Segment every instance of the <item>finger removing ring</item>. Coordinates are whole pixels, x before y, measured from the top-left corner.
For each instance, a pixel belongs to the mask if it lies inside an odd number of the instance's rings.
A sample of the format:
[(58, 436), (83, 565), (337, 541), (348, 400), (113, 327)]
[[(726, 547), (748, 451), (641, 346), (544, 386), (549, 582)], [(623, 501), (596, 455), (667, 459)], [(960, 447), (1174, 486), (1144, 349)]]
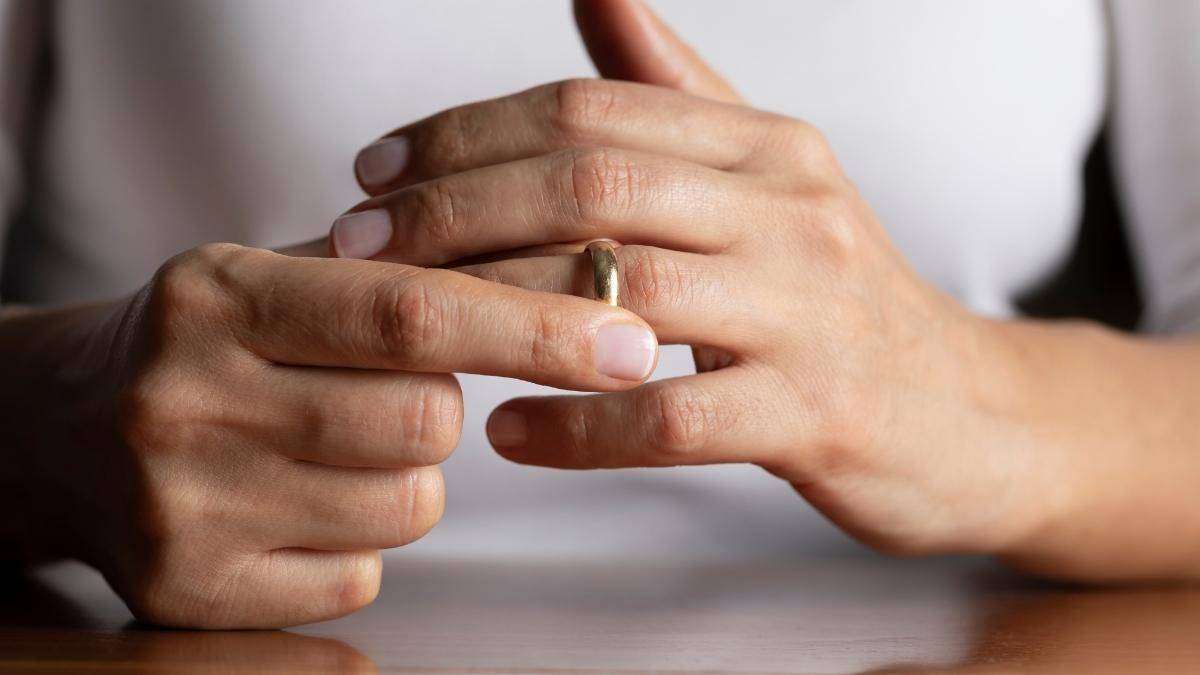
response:
[(614, 307), (618, 306), (619, 290), (619, 272), (615, 249), (609, 241), (597, 240), (588, 244), (586, 250), (592, 259), (596, 299)]

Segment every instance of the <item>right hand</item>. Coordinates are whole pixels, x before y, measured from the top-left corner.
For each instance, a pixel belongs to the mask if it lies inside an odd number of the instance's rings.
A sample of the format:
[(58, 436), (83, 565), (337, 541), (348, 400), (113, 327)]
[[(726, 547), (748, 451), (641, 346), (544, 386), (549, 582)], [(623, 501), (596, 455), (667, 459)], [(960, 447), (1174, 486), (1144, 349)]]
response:
[(43, 491), (78, 534), (78, 550), (64, 552), (97, 566), (138, 617), (157, 624), (215, 628), (277, 627), (327, 619), (354, 611), (374, 599), (380, 582), (379, 549), (404, 545), (427, 533), (443, 512), (443, 482), (436, 467), (456, 446), (462, 421), (462, 397), (452, 371), (508, 376), (564, 388), (610, 391), (632, 388), (652, 371), (658, 345), (646, 324), (632, 313), (591, 300), (534, 292), (487, 282), (452, 271), (367, 261), (301, 258), (232, 245), (206, 245), (166, 263), (147, 286), (92, 332), (90, 344), (101, 345), (80, 399), (71, 403), (74, 422), (61, 438)]

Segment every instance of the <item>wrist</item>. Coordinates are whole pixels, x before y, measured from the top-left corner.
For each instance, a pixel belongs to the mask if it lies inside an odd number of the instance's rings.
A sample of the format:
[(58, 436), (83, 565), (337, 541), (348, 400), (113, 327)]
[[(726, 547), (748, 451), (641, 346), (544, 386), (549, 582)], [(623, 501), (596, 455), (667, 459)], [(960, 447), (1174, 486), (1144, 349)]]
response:
[(930, 440), (941, 450), (937, 456), (957, 458), (954, 473), (962, 488), (956, 492), (964, 502), (955, 506), (966, 516), (959, 524), (959, 544), (950, 548), (967, 553), (1006, 556), (1025, 550), (1067, 507), (1068, 492), (1061, 481), (1069, 474), (1052, 436), (1038, 425), (1037, 401), (1039, 394), (1038, 366), (1030, 360), (1026, 347), (1019, 338), (1021, 322), (983, 317), (956, 306), (957, 312), (947, 324), (947, 340), (943, 341), (946, 367), (943, 406), (935, 406), (929, 428), (939, 430), (938, 437)]
[(1075, 390), (1074, 361), (1095, 340), (1110, 341), (1108, 331), (1086, 322), (1059, 322), (1052, 324), (1027, 321), (978, 318), (975, 324), (976, 347), (972, 368), (977, 372), (969, 401), (982, 425), (976, 439), (988, 465), (1003, 469), (996, 533), (979, 552), (993, 555), (1018, 568), (1041, 575), (1055, 576), (1085, 555), (1070, 542), (1089, 525), (1098, 494), (1119, 486), (1110, 485), (1108, 473), (1091, 471), (1098, 457), (1081, 455), (1079, 449), (1098, 451), (1101, 443), (1088, 439), (1096, 432), (1103, 438), (1106, 421), (1090, 419), (1088, 398)]
[(0, 353), (5, 354), (8, 372), (0, 386), (0, 485), (3, 496), (0, 536), (9, 550), (30, 561), (46, 557), (81, 556), (75, 545), (82, 540), (80, 518), (95, 511), (95, 503), (79, 510), (79, 497), (94, 489), (99, 478), (97, 461), (89, 453), (100, 438), (93, 424), (95, 404), (101, 400), (108, 347), (122, 303), (62, 308), (5, 308), (0, 315)]
[(997, 322), (989, 336), (995, 347), (995, 366), (1008, 378), (991, 395), (1000, 423), (994, 436), (1010, 445), (1002, 449), (1019, 467), (1012, 477), (1022, 510), (1013, 509), (1015, 526), (992, 552), (1018, 569), (1044, 576), (1086, 582), (1199, 577), (1200, 573), (1200, 523), (1194, 507), (1195, 484), (1200, 467), (1190, 435), (1196, 415), (1194, 384), (1200, 374), (1200, 345), (1193, 341), (1156, 341), (1132, 338), (1090, 322)]

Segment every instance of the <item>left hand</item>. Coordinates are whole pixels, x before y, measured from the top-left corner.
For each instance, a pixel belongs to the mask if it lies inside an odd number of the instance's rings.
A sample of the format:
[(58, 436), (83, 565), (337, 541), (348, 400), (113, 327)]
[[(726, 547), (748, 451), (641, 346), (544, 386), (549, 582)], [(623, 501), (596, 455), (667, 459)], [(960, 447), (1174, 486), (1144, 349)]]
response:
[(334, 224), (334, 253), (423, 265), (452, 265), (471, 275), (536, 290), (591, 295), (590, 266), (579, 242), (605, 237), (620, 241), (621, 303), (652, 325), (661, 342), (693, 345), (698, 375), (653, 382), (629, 391), (597, 395), (522, 398), (505, 403), (489, 418), (488, 434), (501, 455), (522, 463), (575, 469), (740, 462), (759, 464), (786, 481), (848, 532), (881, 549), (900, 552), (997, 551), (1027, 526), (1024, 469), (1033, 460), (1016, 449), (956, 443), (956, 430), (989, 423), (971, 369), (982, 323), (915, 275), (840, 167), (828, 143), (807, 123), (746, 107), (725, 83), (638, 2), (577, 3), (582, 32), (602, 73), (645, 81), (572, 80), (454, 109), (400, 129), (359, 155), (359, 180), (373, 197)]

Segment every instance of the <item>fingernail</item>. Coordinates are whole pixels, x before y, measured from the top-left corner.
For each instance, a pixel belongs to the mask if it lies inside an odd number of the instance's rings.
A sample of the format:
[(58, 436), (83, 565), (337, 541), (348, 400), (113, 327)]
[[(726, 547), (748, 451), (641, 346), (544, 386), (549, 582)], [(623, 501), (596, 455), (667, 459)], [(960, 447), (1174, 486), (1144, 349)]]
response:
[(339, 257), (364, 259), (372, 257), (382, 251), (391, 239), (392, 233), (391, 219), (385, 210), (378, 209), (346, 214), (333, 221), (332, 235), (335, 251)]
[(407, 166), (411, 150), (411, 143), (405, 136), (381, 139), (361, 150), (355, 161), (355, 170), (362, 185), (369, 187), (386, 185), (396, 180)]
[(635, 381), (640, 381), (649, 375), (654, 365), (657, 348), (656, 336), (647, 327), (630, 323), (610, 323), (601, 327), (597, 333), (594, 348), (594, 361), (596, 369), (600, 373), (614, 378)]
[(493, 412), (486, 423), (486, 432), (493, 446), (500, 448), (512, 448), (524, 446), (527, 438), (527, 426), (525, 416), (519, 412), (508, 410), (498, 409)]

